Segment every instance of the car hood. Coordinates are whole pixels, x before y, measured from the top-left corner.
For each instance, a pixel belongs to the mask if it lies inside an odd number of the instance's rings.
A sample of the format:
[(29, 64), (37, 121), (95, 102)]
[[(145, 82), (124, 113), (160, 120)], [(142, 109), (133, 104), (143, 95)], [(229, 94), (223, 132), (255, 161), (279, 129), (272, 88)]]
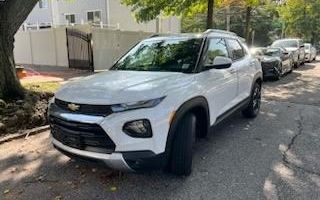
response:
[(280, 58), (272, 56), (263, 56), (260, 58), (261, 62), (274, 62), (279, 60)]
[(90, 76), (77, 81), (72, 82), (65, 85), (56, 93), (55, 98), (65, 101), (82, 104), (87, 104), (106, 105), (124, 103), (139, 101), (144, 100), (148, 100), (165, 96), (169, 90), (187, 85), (192, 81), (192, 76), (189, 74), (170, 72), (153, 72), (131, 71), (109, 71)]
[(293, 52), (298, 50), (298, 48), (294, 47), (286, 47), (285, 49), (290, 52)]

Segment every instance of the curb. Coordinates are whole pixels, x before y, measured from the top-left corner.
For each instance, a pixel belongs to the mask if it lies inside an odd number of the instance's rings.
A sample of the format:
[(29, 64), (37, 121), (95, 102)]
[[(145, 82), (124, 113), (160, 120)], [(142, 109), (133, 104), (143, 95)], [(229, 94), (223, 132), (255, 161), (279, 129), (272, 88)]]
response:
[(23, 131), (20, 133), (13, 134), (6, 136), (2, 138), (0, 138), (0, 145), (4, 143), (9, 142), (13, 140), (24, 138), (27, 138), (28, 136), (35, 135), (42, 132), (46, 131), (50, 129), (50, 126), (48, 125), (39, 127), (36, 128), (30, 129)]

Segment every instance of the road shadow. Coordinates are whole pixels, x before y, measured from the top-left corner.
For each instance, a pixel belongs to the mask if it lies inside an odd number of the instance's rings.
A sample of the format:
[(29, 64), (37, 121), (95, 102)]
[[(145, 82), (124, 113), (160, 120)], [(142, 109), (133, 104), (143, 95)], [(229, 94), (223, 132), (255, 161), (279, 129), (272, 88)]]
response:
[(60, 196), (64, 199), (195, 199), (233, 199), (239, 196), (244, 199), (254, 198), (255, 199), (263, 199), (263, 184), (269, 173), (269, 167), (279, 152), (278, 147), (279, 143), (287, 143), (286, 138), (291, 136), (295, 132), (294, 127), (285, 127), (278, 121), (283, 110), (264, 103), (260, 116), (255, 119), (247, 119), (242, 117), (241, 113), (236, 113), (213, 128), (207, 138), (197, 141), (194, 150), (194, 157), (193, 172), (190, 177), (179, 177), (159, 171), (151, 171), (140, 173), (121, 173), (93, 163), (74, 161), (62, 155), (51, 147), (48, 135), (32, 136), (29, 140), (16, 143), (23, 145), (22, 150), (18, 148), (16, 153), (12, 153), (14, 148), (8, 146), (2, 146), (10, 151), (9, 155), (3, 156), (3, 149), (0, 155), (0, 188), (11, 190), (6, 194), (0, 193), (0, 199), (31, 199), (41, 196), (45, 199), (53, 199)]
[(314, 62), (310, 63), (305, 63), (304, 65), (299, 67), (294, 70), (298, 72), (304, 71), (311, 70), (316, 68), (316, 64), (319, 62)]
[(267, 100), (271, 100), (303, 104), (320, 106), (320, 76), (319, 71), (320, 73), (320, 67), (315, 64), (317, 63), (309, 63), (304, 66), (299, 67), (299, 68), (294, 70), (292, 73), (285, 76), (278, 81), (270, 81), (264, 82), (263, 89), (263, 98)]

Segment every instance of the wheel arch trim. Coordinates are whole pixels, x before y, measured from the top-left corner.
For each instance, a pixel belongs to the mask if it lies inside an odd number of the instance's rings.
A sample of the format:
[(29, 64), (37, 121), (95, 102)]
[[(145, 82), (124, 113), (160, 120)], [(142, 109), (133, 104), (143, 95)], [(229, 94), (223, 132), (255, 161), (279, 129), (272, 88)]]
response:
[(171, 150), (171, 148), (174, 137), (174, 135), (180, 120), (182, 119), (184, 115), (196, 108), (199, 107), (205, 109), (206, 118), (207, 122), (207, 130), (209, 130), (210, 122), (209, 104), (206, 98), (202, 96), (199, 96), (192, 98), (182, 104), (176, 111), (171, 121), (168, 134), (167, 139), (165, 150), (165, 152), (169, 157)]

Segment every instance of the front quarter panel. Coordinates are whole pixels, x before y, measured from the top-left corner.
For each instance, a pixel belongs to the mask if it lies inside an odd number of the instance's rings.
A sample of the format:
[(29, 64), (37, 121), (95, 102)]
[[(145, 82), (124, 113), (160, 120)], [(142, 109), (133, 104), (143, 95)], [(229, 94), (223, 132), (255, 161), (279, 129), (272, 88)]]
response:
[[(118, 113), (115, 113), (105, 118), (101, 125), (116, 145), (116, 152), (141, 151), (148, 150), (154, 152), (155, 154), (159, 154), (164, 152), (166, 147), (167, 137), (169, 132), (171, 120), (175, 113), (183, 103), (196, 96), (201, 95), (201, 91), (198, 86), (194, 81), (194, 74), (190, 74), (186, 81), (187, 84), (182, 84), (176, 87), (173, 87), (166, 92), (166, 97), (160, 104), (153, 108), (140, 109)], [(139, 119), (148, 119), (151, 123), (153, 135), (151, 138), (136, 138), (129, 136), (122, 131), (123, 126), (126, 122), (131, 121), (137, 120)]]

